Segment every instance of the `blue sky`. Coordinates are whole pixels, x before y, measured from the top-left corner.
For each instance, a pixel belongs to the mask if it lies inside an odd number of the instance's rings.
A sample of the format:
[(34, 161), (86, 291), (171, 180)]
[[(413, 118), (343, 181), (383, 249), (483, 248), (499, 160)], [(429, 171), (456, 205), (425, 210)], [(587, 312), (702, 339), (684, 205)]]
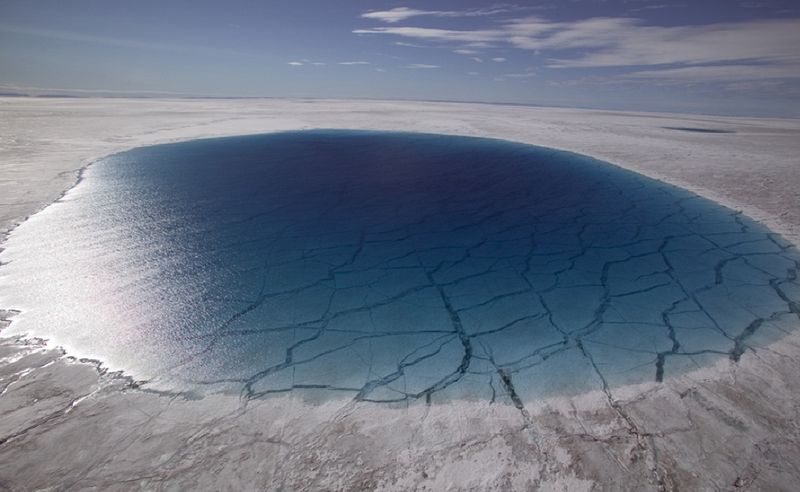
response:
[(246, 1), (0, 0), (0, 90), (103, 91), (143, 94), (168, 93), (198, 95), (335, 98), (379, 98), (476, 101), (621, 109), (800, 117), (800, 0), (548, 0), (508, 3), (465, 1), (364, 1), (340, 0)]

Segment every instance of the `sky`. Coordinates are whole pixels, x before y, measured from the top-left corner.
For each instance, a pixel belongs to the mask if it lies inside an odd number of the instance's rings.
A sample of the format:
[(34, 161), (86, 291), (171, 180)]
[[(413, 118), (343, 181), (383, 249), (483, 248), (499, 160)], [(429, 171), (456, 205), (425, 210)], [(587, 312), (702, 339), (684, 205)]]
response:
[(209, 1), (93, 0), (0, 0), (0, 92), (93, 94), (180, 95), (240, 97), (359, 98), (470, 101), (627, 110), (683, 112), (731, 115), (800, 117), (800, 0), (531, 0), (515, 3), (464, 1), (248, 0)]

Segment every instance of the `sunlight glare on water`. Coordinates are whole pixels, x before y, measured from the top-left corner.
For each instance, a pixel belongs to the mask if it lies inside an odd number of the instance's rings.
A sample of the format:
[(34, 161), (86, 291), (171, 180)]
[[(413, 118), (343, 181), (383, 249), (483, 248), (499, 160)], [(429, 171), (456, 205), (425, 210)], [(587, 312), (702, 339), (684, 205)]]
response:
[(344, 131), (311, 131), (204, 140), (142, 148), (104, 158), (85, 171), (83, 180), (62, 199), (16, 228), (0, 256), (0, 306), (22, 311), (9, 330), (47, 338), (76, 356), (96, 358), (158, 388), (240, 392), (249, 397), (296, 392), (308, 398), (342, 397), (381, 402), (440, 401), (453, 398), (494, 399), (512, 392), (524, 400), (662, 378), (725, 358), (737, 360), (751, 349), (779, 339), (797, 318), (799, 253), (759, 224), (686, 191), (583, 156), (503, 141), (438, 135)]

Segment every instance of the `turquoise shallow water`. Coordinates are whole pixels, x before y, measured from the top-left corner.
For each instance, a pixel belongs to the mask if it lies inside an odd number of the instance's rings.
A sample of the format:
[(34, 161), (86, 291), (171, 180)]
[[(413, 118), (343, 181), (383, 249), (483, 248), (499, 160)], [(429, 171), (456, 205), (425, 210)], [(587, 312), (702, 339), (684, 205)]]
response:
[(159, 388), (233, 391), (250, 398), (292, 392), (318, 401), (334, 396), (385, 402), (441, 401), (454, 398), (524, 400), (659, 379), (723, 359), (737, 360), (797, 326), (800, 289), (796, 275), (800, 255), (782, 239), (746, 217), (682, 190), (583, 156), (502, 141), (437, 135), (344, 131), (311, 131), (206, 140), (142, 148), (104, 158), (85, 171), (82, 181), (61, 200), (15, 229), (0, 258), (0, 306), (22, 310), (11, 329), (51, 339), (77, 355), (97, 358)]

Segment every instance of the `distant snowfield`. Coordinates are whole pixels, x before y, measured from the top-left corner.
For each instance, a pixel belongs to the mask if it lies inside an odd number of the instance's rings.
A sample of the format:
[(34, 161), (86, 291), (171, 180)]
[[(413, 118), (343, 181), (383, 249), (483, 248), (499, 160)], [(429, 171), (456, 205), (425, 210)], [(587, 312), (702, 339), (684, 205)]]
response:
[[(0, 485), (12, 488), (158, 488), (411, 489), (552, 489), (556, 490), (625, 489), (727, 489), (749, 485), (752, 489), (792, 490), (800, 476), (800, 431), (796, 424), (800, 398), (800, 337), (795, 330), (779, 342), (745, 354), (739, 363), (727, 361), (660, 383), (603, 388), (575, 397), (544, 400), (536, 404), (469, 402), (387, 408), (345, 400), (314, 406), (294, 397), (245, 402), (222, 394), (193, 401), (188, 395), (164, 395), (133, 389), (128, 379), (98, 374), (94, 365), (73, 361), (37, 343), (20, 344), (8, 339), (0, 345)], [(58, 197), (75, 182), (78, 170), (100, 156), (143, 145), (207, 137), (315, 128), (340, 128), (411, 131), (499, 138), (583, 153), (686, 188), (755, 218), (797, 245), (800, 241), (800, 121), (425, 102), (249, 100), (48, 99), (0, 98), (0, 232), (5, 232)]]
[(500, 138), (586, 154), (691, 190), (735, 209), (740, 209), (797, 243), (800, 238), (800, 120), (724, 117), (452, 103), (319, 100), (201, 100), (0, 98), (0, 227), (0, 231), (47, 204), (75, 182), (71, 173), (100, 156), (143, 145), (208, 137), (315, 128), (368, 129), (424, 132)]

